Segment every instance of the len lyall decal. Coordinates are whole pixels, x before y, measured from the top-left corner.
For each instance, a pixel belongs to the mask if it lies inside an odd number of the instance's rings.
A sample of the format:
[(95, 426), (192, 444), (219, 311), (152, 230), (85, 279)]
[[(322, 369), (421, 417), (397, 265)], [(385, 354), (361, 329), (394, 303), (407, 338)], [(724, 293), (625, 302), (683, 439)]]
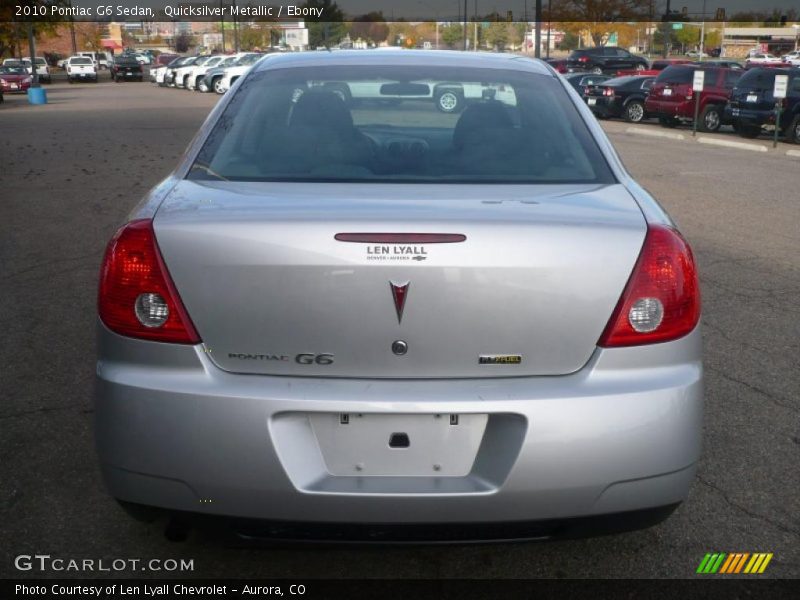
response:
[(764, 573), (769, 563), (773, 557), (773, 553), (748, 553), (707, 553), (702, 560), (697, 568), (696, 573), (701, 574), (759, 574)]

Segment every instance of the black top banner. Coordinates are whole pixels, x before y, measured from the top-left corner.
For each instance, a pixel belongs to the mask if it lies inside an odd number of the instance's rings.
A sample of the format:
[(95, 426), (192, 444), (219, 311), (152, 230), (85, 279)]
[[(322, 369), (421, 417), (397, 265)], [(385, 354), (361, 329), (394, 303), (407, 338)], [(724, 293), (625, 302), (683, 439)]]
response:
[(349, 21), (434, 21), (444, 23), (469, 21), (484, 22), (510, 21), (519, 22), (551, 21), (572, 22), (616, 22), (693, 21), (750, 22), (789, 27), (800, 19), (800, 6), (797, 0), (308, 0), (293, 2), (278, 0), (128, 0), (122, 2), (111, 0), (1, 0), (0, 21), (153, 21), (218, 21), (222, 20), (265, 21), (297, 20), (330, 22)]

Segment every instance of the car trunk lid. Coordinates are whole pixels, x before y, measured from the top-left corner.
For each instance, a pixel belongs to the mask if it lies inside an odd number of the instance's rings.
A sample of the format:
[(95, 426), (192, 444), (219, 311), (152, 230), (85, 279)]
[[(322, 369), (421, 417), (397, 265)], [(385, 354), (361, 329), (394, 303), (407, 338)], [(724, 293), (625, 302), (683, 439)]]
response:
[[(193, 182), (181, 181), (158, 210), (153, 226), (167, 267), (212, 361), (222, 369), (239, 373), (306, 376), (408, 378), (419, 377), (481, 377), (568, 374), (580, 369), (589, 359), (636, 262), (647, 228), (638, 205), (623, 186), (410, 185)], [(437, 243), (339, 241), (336, 234), (441, 233), (465, 236), (465, 240)], [(405, 353), (398, 352), (398, 340), (408, 345)]]

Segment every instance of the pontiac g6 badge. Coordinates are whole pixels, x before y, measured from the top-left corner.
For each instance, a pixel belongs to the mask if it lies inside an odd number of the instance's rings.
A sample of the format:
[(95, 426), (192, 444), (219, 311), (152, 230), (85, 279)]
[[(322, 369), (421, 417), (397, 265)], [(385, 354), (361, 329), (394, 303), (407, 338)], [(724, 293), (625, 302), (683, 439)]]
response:
[(390, 281), (390, 287), (395, 306), (399, 324), (402, 320), (402, 317), (405, 303), (410, 283), (410, 282), (397, 283), (397, 282)]
[(479, 355), (479, 364), (484, 365), (484, 364), (491, 365), (491, 364), (498, 365), (519, 365), (522, 361), (522, 355), (514, 354), (510, 354), (506, 355)]

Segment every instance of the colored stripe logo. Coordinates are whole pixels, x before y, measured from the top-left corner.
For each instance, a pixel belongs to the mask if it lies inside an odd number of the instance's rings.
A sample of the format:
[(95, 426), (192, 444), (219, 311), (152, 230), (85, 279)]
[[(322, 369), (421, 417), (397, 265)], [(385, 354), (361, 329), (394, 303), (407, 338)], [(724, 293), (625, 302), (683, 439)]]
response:
[(773, 557), (773, 553), (707, 553), (702, 560), (696, 571), (699, 574), (763, 574), (767, 566)]

